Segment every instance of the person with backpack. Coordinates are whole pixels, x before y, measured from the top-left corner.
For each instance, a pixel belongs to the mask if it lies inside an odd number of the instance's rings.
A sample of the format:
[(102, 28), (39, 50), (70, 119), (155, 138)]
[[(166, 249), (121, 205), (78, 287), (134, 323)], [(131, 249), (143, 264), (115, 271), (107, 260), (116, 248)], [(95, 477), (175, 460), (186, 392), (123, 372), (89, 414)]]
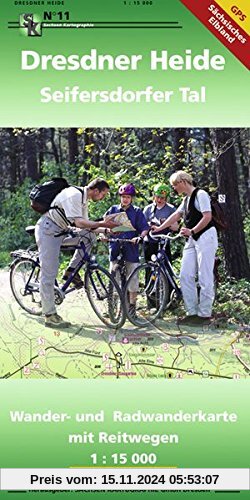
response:
[[(160, 232), (181, 219), (185, 220), (182, 228), (180, 234), (187, 238), (183, 253), (180, 275), (180, 280), (183, 297), (186, 310), (186, 317), (179, 320), (178, 324), (197, 325), (202, 325), (210, 323), (214, 298), (214, 268), (215, 256), (218, 245), (217, 232), (212, 217), (212, 210), (210, 197), (206, 191), (194, 186), (192, 176), (184, 171), (180, 170), (170, 176), (170, 183), (178, 195), (186, 195), (182, 202), (175, 212), (160, 226), (153, 226), (153, 232)], [(200, 289), (198, 294), (196, 279), (197, 274)]]
[[(120, 195), (120, 204), (112, 206), (106, 213), (104, 217), (125, 212), (132, 226), (131, 230), (119, 234), (119, 239), (131, 239), (132, 243), (128, 242), (124, 243), (123, 250), (127, 276), (129, 276), (139, 264), (139, 249), (138, 244), (145, 237), (149, 230), (149, 226), (141, 209), (133, 204), (133, 200), (136, 195), (136, 191), (134, 185), (130, 183), (119, 186), (118, 194)], [(115, 269), (117, 260), (120, 250), (120, 243), (112, 240), (115, 236), (111, 230), (110, 246), (110, 250), (109, 254), (110, 258), (110, 273)], [(134, 280), (131, 280), (129, 292), (129, 306), (130, 314), (135, 314), (135, 308), (138, 286), (137, 278), (136, 275)]]
[[(117, 224), (109, 220), (93, 221), (88, 219), (88, 204), (89, 200), (97, 202), (103, 199), (109, 193), (109, 185), (105, 180), (98, 178), (93, 180), (85, 187), (81, 188), (74, 186), (70, 186), (63, 189), (58, 193), (50, 204), (48, 211), (38, 220), (35, 230), (35, 235), (38, 248), (41, 268), (40, 283), (40, 292), (42, 307), (42, 312), (45, 318), (45, 327), (66, 328), (72, 325), (68, 322), (63, 320), (56, 312), (54, 293), (54, 286), (59, 266), (59, 259), (60, 247), (65, 241), (65, 233), (71, 225), (79, 229), (79, 236), (84, 241), (87, 251), (89, 252), (93, 243), (95, 236), (92, 230), (103, 230), (99, 228), (114, 228)], [(64, 275), (64, 279), (68, 278), (71, 272), (77, 265), (81, 258), (81, 250), (76, 250)], [(74, 285), (80, 288), (83, 284), (79, 274), (74, 277)], [(79, 238), (70, 239), (70, 244), (78, 244)]]

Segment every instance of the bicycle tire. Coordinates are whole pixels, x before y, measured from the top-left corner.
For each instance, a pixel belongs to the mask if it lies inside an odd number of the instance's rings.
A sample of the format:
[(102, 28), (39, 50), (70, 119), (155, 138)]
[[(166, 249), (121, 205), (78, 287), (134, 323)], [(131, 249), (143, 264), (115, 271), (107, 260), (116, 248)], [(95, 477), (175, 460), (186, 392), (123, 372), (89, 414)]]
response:
[[(132, 272), (127, 282), (124, 292), (126, 315), (130, 322), (136, 326), (145, 326), (156, 321), (163, 314), (169, 295), (169, 283), (162, 269), (157, 264), (148, 262), (140, 265)], [(137, 293), (135, 308), (131, 308), (127, 298), (129, 295), (130, 282), (136, 278), (139, 286)], [(152, 302), (154, 299), (154, 307)]]
[(117, 283), (110, 273), (104, 268), (98, 265), (99, 266), (88, 267), (85, 276), (85, 288), (88, 299), (93, 310), (98, 317), (108, 328), (117, 329), (122, 327), (126, 318), (125, 310), (123, 304), (123, 298), (122, 293)]
[(15, 299), (22, 309), (33, 315), (40, 316), (42, 313), (42, 309), (39, 288), (39, 283), (40, 267), (38, 263), (31, 258), (24, 258), (16, 260), (12, 265), (10, 272), (10, 284), (11, 290)]
[(116, 282), (121, 290), (123, 290), (125, 287), (127, 281), (127, 277), (123, 269), (119, 268), (121, 267), (119, 265), (116, 269), (111, 271), (110, 273), (113, 278)]

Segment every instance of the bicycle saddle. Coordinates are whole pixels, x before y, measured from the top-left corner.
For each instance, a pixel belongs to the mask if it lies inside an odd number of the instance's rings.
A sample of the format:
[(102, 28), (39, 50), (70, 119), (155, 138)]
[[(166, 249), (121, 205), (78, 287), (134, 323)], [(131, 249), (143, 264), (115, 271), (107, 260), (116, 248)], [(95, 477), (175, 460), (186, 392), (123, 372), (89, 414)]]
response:
[(29, 235), (34, 235), (35, 230), (35, 226), (34, 225), (30, 225), (26, 227), (25, 230)]

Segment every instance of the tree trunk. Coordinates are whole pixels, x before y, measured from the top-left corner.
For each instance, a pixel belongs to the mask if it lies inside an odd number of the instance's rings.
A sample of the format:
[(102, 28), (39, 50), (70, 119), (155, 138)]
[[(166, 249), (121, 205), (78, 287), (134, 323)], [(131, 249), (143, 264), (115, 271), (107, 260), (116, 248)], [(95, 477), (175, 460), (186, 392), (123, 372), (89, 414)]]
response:
[[(76, 167), (78, 162), (78, 157), (79, 153), (78, 146), (77, 128), (70, 128), (68, 131), (68, 136), (69, 156), (69, 164), (74, 166)], [(76, 172), (76, 168), (75, 169)]]
[(210, 156), (208, 156), (213, 150), (213, 146), (211, 140), (210, 129), (206, 128), (204, 130), (204, 134), (203, 151), (204, 165), (202, 173), (202, 179), (204, 186), (209, 187), (211, 187), (211, 183), (214, 186), (217, 182), (216, 176), (216, 172), (214, 168), (211, 168), (211, 161), (207, 158)]
[[(226, 267), (229, 275), (237, 279), (245, 278), (250, 279), (250, 267), (248, 258), (242, 219), (239, 194), (235, 154), (233, 145), (219, 157), (215, 163), (217, 181), (219, 194), (226, 194), (226, 209), (228, 217), (229, 227), (222, 236), (226, 262)], [(225, 144), (228, 139), (232, 136), (233, 129), (216, 129), (213, 133), (215, 146)]]
[(14, 191), (19, 180), (20, 156), (18, 153), (19, 152), (18, 137), (14, 135), (13, 130), (14, 129), (10, 128), (6, 130), (8, 130), (10, 140), (9, 147), (10, 168), (9, 173), (10, 179), (9, 177), (10, 191)]
[[(50, 138), (52, 149), (56, 164), (59, 164), (59, 157), (57, 147), (55, 141), (55, 130), (54, 128), (50, 128)], [(60, 175), (62, 175), (61, 173)]]
[[(237, 143), (239, 150), (239, 154), (242, 168), (243, 180), (244, 185), (243, 186), (243, 200), (245, 212), (247, 212), (250, 208), (250, 169), (249, 156), (247, 151), (244, 145), (243, 137), (239, 136)], [(249, 129), (247, 129), (247, 137), (249, 141)], [(246, 135), (244, 134), (242, 133), (242, 135)]]
[(46, 145), (45, 130), (44, 128), (40, 128), (39, 131), (38, 141), (39, 151), (39, 176), (41, 176), (42, 168), (43, 162), (44, 164)]
[(26, 164), (26, 167), (27, 177), (29, 177), (36, 182), (39, 178), (39, 173), (37, 157), (36, 139), (35, 135), (31, 133), (27, 133), (24, 137), (24, 152)]

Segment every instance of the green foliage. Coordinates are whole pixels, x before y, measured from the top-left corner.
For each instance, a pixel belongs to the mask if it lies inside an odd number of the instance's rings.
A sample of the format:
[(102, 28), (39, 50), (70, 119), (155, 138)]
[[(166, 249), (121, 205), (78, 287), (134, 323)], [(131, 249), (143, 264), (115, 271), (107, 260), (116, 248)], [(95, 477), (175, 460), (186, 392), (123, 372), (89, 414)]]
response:
[(0, 251), (0, 268), (2, 268), (7, 267), (10, 262), (10, 256), (9, 252), (4, 251)]
[(214, 308), (215, 313), (221, 313), (224, 315), (232, 322), (248, 324), (250, 323), (250, 283), (246, 280), (241, 280), (237, 281), (233, 279), (225, 279), (219, 286), (218, 288), (216, 300)]
[[(213, 316), (216, 318), (224, 319), (223, 323), (219, 323), (227, 327), (230, 325), (249, 325), (250, 321), (250, 283), (245, 280), (228, 280), (228, 279), (220, 283), (216, 294), (216, 298), (213, 307)], [(174, 309), (171, 308), (165, 312), (164, 317), (166, 320), (175, 321), (177, 317), (185, 315), (186, 313), (182, 300)]]
[(51, 179), (53, 177), (65, 177), (69, 183), (70, 184), (78, 184), (78, 171), (73, 167), (75, 166), (70, 165), (67, 163), (56, 164), (55, 162), (50, 161), (46, 161), (43, 163), (42, 170), (43, 174), (42, 179), (38, 182), (40, 183), (44, 182), (47, 180)]
[[(30, 206), (29, 193), (35, 182), (30, 179), (26, 178), (22, 184), (17, 188), (15, 194), (6, 189), (1, 192), (0, 228), (1, 232), (0, 251), (0, 267), (2, 267), (10, 262), (10, 257), (7, 257), (10, 251), (19, 248), (26, 248), (33, 242), (31, 238), (25, 231), (26, 226), (35, 224), (39, 218), (39, 214), (32, 210)], [(61, 165), (57, 165), (53, 162), (45, 162), (43, 166), (44, 175), (39, 182), (41, 183), (53, 177), (60, 176), (67, 178), (68, 182), (73, 184), (77, 184), (77, 175), (70, 166), (65, 164)]]
[(25, 231), (25, 227), (35, 223), (38, 218), (34, 211), (30, 208), (29, 197), (28, 195), (31, 188), (31, 183), (27, 178), (15, 193), (11, 193), (7, 190), (3, 192), (4, 197), (1, 208), (0, 223), (1, 236), (0, 247), (0, 253), (23, 247), (29, 246), (32, 242), (30, 236)]

